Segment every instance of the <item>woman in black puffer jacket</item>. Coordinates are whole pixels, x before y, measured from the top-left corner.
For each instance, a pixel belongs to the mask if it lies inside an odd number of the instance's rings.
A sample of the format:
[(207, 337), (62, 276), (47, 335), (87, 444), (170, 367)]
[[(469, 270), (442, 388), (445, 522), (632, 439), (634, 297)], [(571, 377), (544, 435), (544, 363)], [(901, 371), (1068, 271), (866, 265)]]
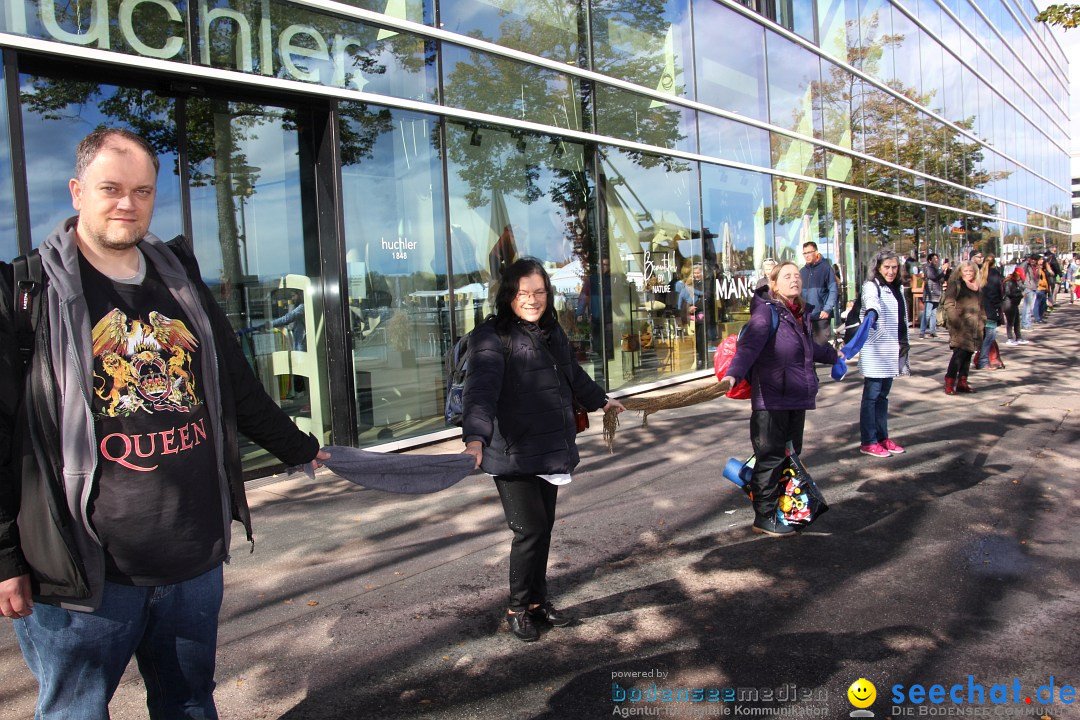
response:
[(985, 329), (976, 369), (999, 369), (1004, 367), (1000, 360), (996, 342), (997, 327), (1003, 320), (1004, 280), (993, 254), (987, 254), (979, 271), (979, 283), (982, 287), (982, 297), (985, 316)]
[(559, 485), (568, 483), (579, 458), (576, 442), (575, 403), (590, 411), (609, 408), (624, 409), (619, 401), (607, 399), (604, 389), (589, 377), (573, 358), (569, 342), (553, 311), (551, 281), (539, 260), (521, 257), (504, 271), (495, 300), (496, 313), (473, 331), (469, 341), (469, 362), (463, 394), (463, 439), (477, 466), (494, 477), (509, 527), (514, 532), (510, 560), (510, 598), (507, 621), (513, 634), (527, 643), (540, 637), (534, 619), (558, 627), (571, 624), (574, 619), (554, 608), (547, 596), (546, 570)]

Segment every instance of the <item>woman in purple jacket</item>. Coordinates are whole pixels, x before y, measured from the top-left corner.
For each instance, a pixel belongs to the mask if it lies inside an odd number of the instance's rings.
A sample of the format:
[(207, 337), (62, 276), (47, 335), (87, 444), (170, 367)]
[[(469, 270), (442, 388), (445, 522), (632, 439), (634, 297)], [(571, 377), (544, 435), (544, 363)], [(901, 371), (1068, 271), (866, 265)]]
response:
[[(786, 444), (790, 443), (796, 454), (801, 453), (806, 410), (814, 409), (818, 383), (814, 363), (834, 364), (837, 359), (837, 351), (829, 346), (812, 342), (811, 318), (804, 317), (804, 305), (801, 297), (802, 283), (798, 267), (793, 262), (783, 262), (770, 273), (768, 286), (757, 289), (751, 303), (751, 317), (724, 380), (732, 385), (749, 375), (752, 388), (750, 434), (756, 458), (751, 484), (755, 514), (752, 531), (772, 536), (787, 536), (795, 529), (776, 520), (779, 495), (779, 468), (785, 457)], [(777, 319), (775, 335), (772, 330), (774, 312)]]

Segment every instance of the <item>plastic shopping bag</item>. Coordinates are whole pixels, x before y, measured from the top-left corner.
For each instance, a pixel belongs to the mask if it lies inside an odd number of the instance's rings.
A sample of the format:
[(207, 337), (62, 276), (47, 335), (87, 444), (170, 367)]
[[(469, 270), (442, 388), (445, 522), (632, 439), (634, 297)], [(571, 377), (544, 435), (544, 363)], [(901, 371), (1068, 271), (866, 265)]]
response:
[(783, 524), (803, 528), (808, 526), (828, 510), (828, 504), (807, 470), (797, 455), (793, 453), (787, 456), (781, 465), (780, 472), (780, 495), (777, 510), (777, 520)]

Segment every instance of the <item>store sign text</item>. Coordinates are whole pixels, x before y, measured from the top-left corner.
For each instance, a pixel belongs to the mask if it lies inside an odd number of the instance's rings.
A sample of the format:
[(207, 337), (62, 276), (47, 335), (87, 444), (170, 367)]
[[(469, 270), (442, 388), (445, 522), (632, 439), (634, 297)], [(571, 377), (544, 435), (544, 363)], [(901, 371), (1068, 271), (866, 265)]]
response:
[[(366, 50), (369, 44), (355, 37), (334, 33), (329, 39), (315, 26), (304, 24), (290, 24), (278, 33), (275, 41), (270, 16), (270, 1), (263, 0), (259, 19), (229, 8), (209, 8), (207, 0), (198, 0), (197, 18), (200, 38), (212, 38), (211, 31), (219, 32), (224, 28), (236, 37), (228, 46), (235, 51), (235, 66), (245, 72), (255, 72), (255, 57), (259, 59), (258, 73), (274, 76), (273, 53), (276, 45), (282, 68), (290, 79), (363, 90), (367, 82), (359, 70), (348, 74), (347, 69), (353, 64), (349, 50)], [(114, 24), (118, 27), (120, 38), (137, 54), (150, 58), (173, 59), (182, 52), (187, 33), (183, 14), (174, 2), (167, 0), (122, 0), (116, 10), (116, 18), (110, 16), (110, 0), (91, 0), (85, 23), (86, 32), (73, 32), (61, 25), (64, 2), (58, 16), (57, 0), (40, 0), (37, 4), (42, 25), (50, 40), (111, 51)], [(14, 2), (9, 10), (10, 32), (27, 35), (26, 3)], [(153, 45), (140, 35), (139, 29), (148, 27), (167, 29), (166, 37)], [(200, 63), (211, 66), (210, 43), (203, 41), (199, 50)], [(324, 78), (320, 63), (332, 65), (331, 77)]]
[(735, 276), (728, 276), (727, 278), (716, 278), (716, 299), (748, 298), (752, 296), (753, 289), (752, 285), (754, 278), (749, 277)]

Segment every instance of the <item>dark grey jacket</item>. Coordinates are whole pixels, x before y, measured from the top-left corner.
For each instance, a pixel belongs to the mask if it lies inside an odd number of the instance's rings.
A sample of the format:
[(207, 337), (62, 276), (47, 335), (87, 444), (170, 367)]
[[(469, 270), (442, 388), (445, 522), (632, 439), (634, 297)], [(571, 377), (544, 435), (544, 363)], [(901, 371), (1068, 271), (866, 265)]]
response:
[(924, 294), (924, 300), (932, 302), (940, 302), (943, 291), (944, 273), (940, 267), (928, 263), (923, 266), (923, 274), (925, 279)]
[[(75, 610), (92, 611), (99, 605), (104, 578), (104, 553), (87, 515), (98, 459), (90, 397), (93, 357), (89, 314), (83, 298), (74, 227), (76, 217), (63, 222), (41, 246), (42, 262), (47, 281), (32, 357), (22, 392), (10, 317), (0, 320), (0, 428), (5, 439), (0, 458), (0, 580), (30, 573), (35, 600)], [(300, 431), (265, 392), (243, 356), (229, 322), (201, 280), (191, 247), (180, 237), (172, 249), (148, 233), (139, 246), (183, 309), (203, 345), (202, 359), (203, 393), (213, 421), (227, 543), (231, 517), (243, 521), (251, 541), (250, 519), (244, 491), (237, 439), (238, 428), (290, 466), (310, 461), (320, 449), (317, 439)]]
[(492, 475), (530, 475), (570, 473), (579, 462), (573, 404), (574, 400), (592, 412), (606, 404), (605, 390), (589, 377), (573, 358), (566, 334), (556, 325), (546, 343), (538, 328), (518, 322), (509, 325), (509, 350), (495, 328), (494, 320), (490, 319), (474, 330), (470, 339), (470, 355), (463, 396), (463, 439), (467, 443), (478, 439), (484, 446), (481, 470)]

